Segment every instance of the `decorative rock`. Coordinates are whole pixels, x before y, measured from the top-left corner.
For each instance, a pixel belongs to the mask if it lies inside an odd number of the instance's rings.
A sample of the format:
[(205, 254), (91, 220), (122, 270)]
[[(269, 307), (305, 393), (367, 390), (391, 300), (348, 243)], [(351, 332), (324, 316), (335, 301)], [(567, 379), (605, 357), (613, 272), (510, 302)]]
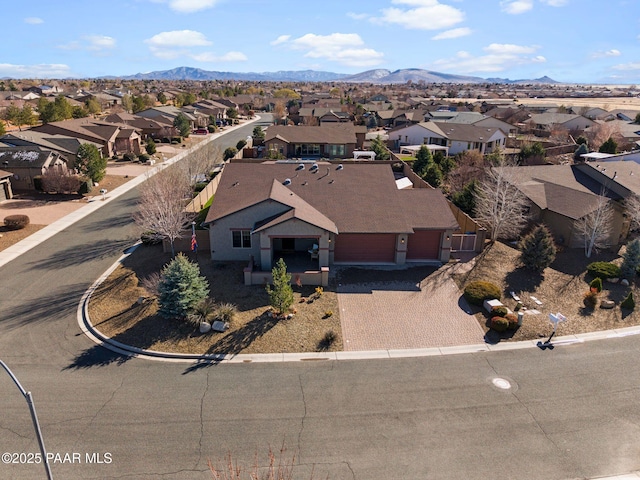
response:
[(624, 286), (629, 286), (629, 280), (625, 279), (622, 279), (620, 282), (621, 285)]
[(611, 309), (615, 307), (615, 302), (611, 300), (602, 300), (600, 304), (600, 308), (603, 309)]
[(606, 280), (610, 283), (611, 283), (615, 284), (619, 282), (621, 280), (618, 278), (610, 278)]
[(212, 325), (207, 322), (201, 322), (199, 328), (200, 333), (206, 333), (210, 332), (212, 328), (211, 326)]
[(143, 304), (145, 302), (146, 298), (144, 296), (140, 296), (140, 298), (139, 296), (136, 303), (139, 305)]
[(218, 332), (222, 332), (226, 331), (229, 327), (229, 324), (225, 322), (219, 321), (214, 321), (212, 325), (210, 326), (211, 330)]

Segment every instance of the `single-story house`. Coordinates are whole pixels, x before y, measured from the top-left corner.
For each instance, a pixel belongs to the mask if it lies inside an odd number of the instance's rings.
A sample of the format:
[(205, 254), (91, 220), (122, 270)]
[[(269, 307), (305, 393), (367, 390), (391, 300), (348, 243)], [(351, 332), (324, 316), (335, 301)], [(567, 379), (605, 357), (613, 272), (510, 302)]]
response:
[(66, 160), (56, 152), (35, 147), (0, 147), (0, 167), (5, 171), (13, 174), (11, 181), (13, 188), (18, 189), (30, 190), (34, 189), (33, 177), (43, 175), (48, 169), (57, 168), (64, 172), (68, 169)]
[(264, 141), (266, 150), (278, 152), (288, 158), (352, 158), (357, 144), (356, 128), (351, 123), (338, 123), (321, 126), (271, 126), (267, 129)]
[(125, 124), (115, 124), (88, 118), (80, 118), (48, 123), (33, 128), (32, 130), (49, 134), (54, 134), (64, 135), (99, 144), (102, 146), (102, 152), (103, 156), (110, 157), (117, 154), (133, 153), (138, 154), (142, 153), (141, 142), (141, 137), (136, 129)]
[(64, 135), (52, 134), (30, 130), (26, 130), (19, 132), (12, 132), (0, 137), (0, 142), (6, 146), (17, 147), (39, 147), (42, 149), (54, 151), (66, 159), (67, 164), (70, 169), (74, 168), (76, 155), (79, 148), (82, 144), (87, 143), (95, 145), (100, 151), (103, 147), (102, 144)]
[(399, 150), (402, 146), (411, 145), (437, 145), (448, 147), (449, 155), (454, 155), (469, 150), (476, 150), (483, 154), (492, 153), (497, 148), (504, 149), (506, 145), (506, 135), (501, 129), (490, 127), (480, 127), (475, 125), (435, 122), (430, 121), (404, 127), (399, 127), (388, 132), (390, 140), (395, 142), (395, 149)]
[(613, 162), (600, 165), (585, 163), (574, 165), (547, 165), (516, 167), (509, 167), (516, 170), (513, 176), (517, 179), (517, 187), (531, 202), (530, 214), (533, 221), (544, 223), (551, 231), (557, 243), (568, 247), (583, 247), (584, 241), (577, 226), (579, 221), (596, 210), (603, 200), (612, 205), (614, 214), (607, 243), (611, 245), (618, 245), (627, 238), (630, 226), (628, 218), (625, 214), (624, 199), (630, 195), (640, 193), (640, 165), (634, 162)]
[[(214, 261), (247, 261), (255, 282), (261, 283), (279, 258), (284, 258), (290, 272), (326, 274), (332, 265), (403, 265), (409, 262), (445, 262), (449, 261), (452, 233), (460, 228), (441, 190), (426, 188), (400, 188), (389, 164), (340, 164), (325, 162), (284, 162), (250, 163), (232, 162), (226, 165), (205, 223), (209, 226), (211, 257)], [(326, 281), (326, 276), (321, 280), (310, 280), (318, 284)]]

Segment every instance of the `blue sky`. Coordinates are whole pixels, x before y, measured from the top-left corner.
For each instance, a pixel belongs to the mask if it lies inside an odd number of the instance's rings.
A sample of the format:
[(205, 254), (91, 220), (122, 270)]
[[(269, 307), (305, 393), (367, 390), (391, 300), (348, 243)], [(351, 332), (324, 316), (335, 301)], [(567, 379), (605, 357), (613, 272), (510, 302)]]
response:
[(390, 69), (421, 68), (445, 73), (529, 80), (546, 75), (561, 82), (580, 83), (640, 84), (640, 0), (359, 0), (325, 0), (318, 2), (299, 0), (115, 0), (107, 2), (33, 0), (24, 4), (12, 1), (2, 7), (4, 48), (0, 57), (0, 77), (25, 78), (81, 78), (114, 75), (127, 75), (184, 66), (220, 71), (251, 72), (310, 69), (343, 73), (355, 73), (376, 68)]

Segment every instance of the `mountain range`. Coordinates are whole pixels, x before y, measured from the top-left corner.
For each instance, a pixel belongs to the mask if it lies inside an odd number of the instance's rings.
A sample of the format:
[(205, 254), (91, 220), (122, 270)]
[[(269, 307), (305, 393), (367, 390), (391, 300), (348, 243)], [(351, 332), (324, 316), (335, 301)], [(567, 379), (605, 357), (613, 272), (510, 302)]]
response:
[(169, 70), (140, 73), (119, 78), (130, 80), (193, 80), (197, 81), (218, 80), (226, 80), (284, 82), (330, 82), (335, 81), (353, 83), (395, 84), (407, 83), (409, 81), (431, 83), (455, 83), (459, 84), (470, 83), (493, 83), (516, 84), (538, 83), (543, 84), (555, 84), (560, 83), (546, 76), (536, 79), (529, 79), (513, 80), (501, 78), (485, 78), (450, 74), (414, 68), (403, 69), (392, 71), (385, 69), (374, 69), (351, 75), (329, 72), (309, 70), (298, 71), (254, 72), (227, 72), (211, 71), (184, 66)]

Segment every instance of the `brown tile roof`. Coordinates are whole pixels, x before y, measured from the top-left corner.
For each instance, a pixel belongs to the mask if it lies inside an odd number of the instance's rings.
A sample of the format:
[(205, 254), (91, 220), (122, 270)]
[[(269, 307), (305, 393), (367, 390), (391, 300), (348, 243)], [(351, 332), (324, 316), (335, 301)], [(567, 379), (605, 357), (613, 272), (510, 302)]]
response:
[(288, 143), (303, 143), (326, 144), (355, 144), (356, 140), (355, 131), (352, 124), (348, 123), (340, 123), (340, 124), (320, 126), (271, 126), (267, 129), (264, 142), (267, 142), (276, 137)]
[[(345, 164), (340, 170), (336, 164), (319, 163), (316, 173), (310, 171), (310, 164), (305, 164), (305, 170), (296, 170), (298, 163), (274, 163), (250, 164), (233, 162), (225, 166), (218, 189), (206, 220), (209, 223), (269, 199), (291, 206), (296, 201), (296, 214), (309, 223), (320, 225), (321, 215), (336, 226), (338, 233), (412, 233), (414, 228), (423, 228), (456, 226), (449, 207), (440, 191), (427, 189), (423, 193), (397, 189), (393, 172), (388, 164)], [(292, 182), (286, 186), (282, 185), (288, 177)]]

